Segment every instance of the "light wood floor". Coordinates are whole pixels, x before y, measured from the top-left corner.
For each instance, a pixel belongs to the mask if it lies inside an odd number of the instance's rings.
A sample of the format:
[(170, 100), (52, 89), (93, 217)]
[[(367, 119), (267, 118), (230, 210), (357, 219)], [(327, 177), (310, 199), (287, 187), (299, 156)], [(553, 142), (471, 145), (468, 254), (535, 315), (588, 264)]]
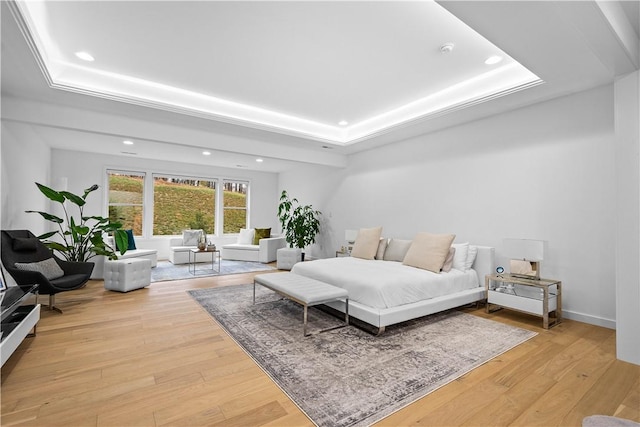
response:
[[(104, 290), (102, 281), (90, 281), (86, 288), (57, 295), (57, 305), (64, 310), (64, 315), (49, 311), (44, 307), (36, 338), (27, 338), (2, 369), (1, 404), (1, 425), (64, 426), (188, 426), (211, 425), (238, 426), (307, 426), (312, 424), (288, 398), (184, 291), (190, 289), (251, 283), (253, 274), (153, 283), (149, 288), (123, 294)], [(486, 316), (483, 309), (467, 309), (469, 313), (537, 331), (539, 335), (380, 422), (382, 426), (420, 425), (435, 426), (561, 425), (579, 426), (584, 416), (595, 414), (615, 415), (640, 422), (640, 367), (616, 360), (614, 331), (569, 320), (548, 331), (541, 329), (537, 318), (503, 310)]]

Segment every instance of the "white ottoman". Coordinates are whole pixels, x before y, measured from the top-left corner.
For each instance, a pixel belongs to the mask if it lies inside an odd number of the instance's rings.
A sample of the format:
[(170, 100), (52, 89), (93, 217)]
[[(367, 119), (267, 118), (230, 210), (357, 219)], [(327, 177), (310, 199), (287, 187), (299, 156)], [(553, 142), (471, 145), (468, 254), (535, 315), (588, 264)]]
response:
[(133, 258), (135, 259), (113, 260), (107, 260), (104, 264), (104, 285), (105, 289), (123, 292), (143, 288), (150, 285), (151, 273), (151, 260), (146, 258)]
[(277, 250), (277, 269), (282, 270), (290, 270), (296, 263), (301, 261), (301, 255), (302, 251), (298, 248), (282, 248)]

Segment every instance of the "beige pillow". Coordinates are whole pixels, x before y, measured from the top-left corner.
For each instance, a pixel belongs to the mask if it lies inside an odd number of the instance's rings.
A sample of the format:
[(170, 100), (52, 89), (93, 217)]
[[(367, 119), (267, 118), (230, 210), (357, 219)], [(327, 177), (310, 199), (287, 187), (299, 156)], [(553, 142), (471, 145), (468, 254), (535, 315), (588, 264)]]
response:
[(375, 227), (377, 228), (359, 229), (351, 254), (352, 257), (355, 257), (369, 260), (373, 260), (377, 252), (383, 227)]
[(452, 268), (454, 256), (456, 251), (456, 250), (452, 245), (449, 250), (448, 254), (446, 258), (441, 271), (445, 272), (449, 272)]
[(387, 239), (383, 238), (381, 238), (379, 243), (375, 257), (376, 260), (383, 260), (384, 254), (388, 243)]
[(403, 264), (423, 269), (437, 273), (441, 271), (450, 249), (452, 243), (456, 235), (448, 234), (432, 234), (423, 232), (418, 234), (413, 240), (411, 245), (404, 259)]

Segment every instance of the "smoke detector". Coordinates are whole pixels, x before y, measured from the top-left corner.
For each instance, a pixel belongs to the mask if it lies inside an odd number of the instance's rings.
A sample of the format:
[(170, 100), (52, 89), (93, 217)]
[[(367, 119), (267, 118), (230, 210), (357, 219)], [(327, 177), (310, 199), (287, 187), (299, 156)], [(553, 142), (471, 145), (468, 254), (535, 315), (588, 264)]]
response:
[(453, 50), (455, 45), (452, 43), (446, 43), (440, 46), (440, 52), (443, 54), (449, 53)]

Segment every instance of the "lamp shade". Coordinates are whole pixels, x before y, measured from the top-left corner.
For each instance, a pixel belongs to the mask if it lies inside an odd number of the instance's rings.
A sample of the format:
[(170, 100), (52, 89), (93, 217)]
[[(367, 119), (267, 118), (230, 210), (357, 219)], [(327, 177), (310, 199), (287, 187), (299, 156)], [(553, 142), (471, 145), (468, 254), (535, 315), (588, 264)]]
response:
[(346, 241), (351, 243), (355, 242), (358, 232), (358, 230), (345, 230), (345, 239)]
[(540, 240), (522, 239), (503, 239), (503, 247), (505, 258), (514, 259), (538, 262), (544, 260), (544, 241)]

